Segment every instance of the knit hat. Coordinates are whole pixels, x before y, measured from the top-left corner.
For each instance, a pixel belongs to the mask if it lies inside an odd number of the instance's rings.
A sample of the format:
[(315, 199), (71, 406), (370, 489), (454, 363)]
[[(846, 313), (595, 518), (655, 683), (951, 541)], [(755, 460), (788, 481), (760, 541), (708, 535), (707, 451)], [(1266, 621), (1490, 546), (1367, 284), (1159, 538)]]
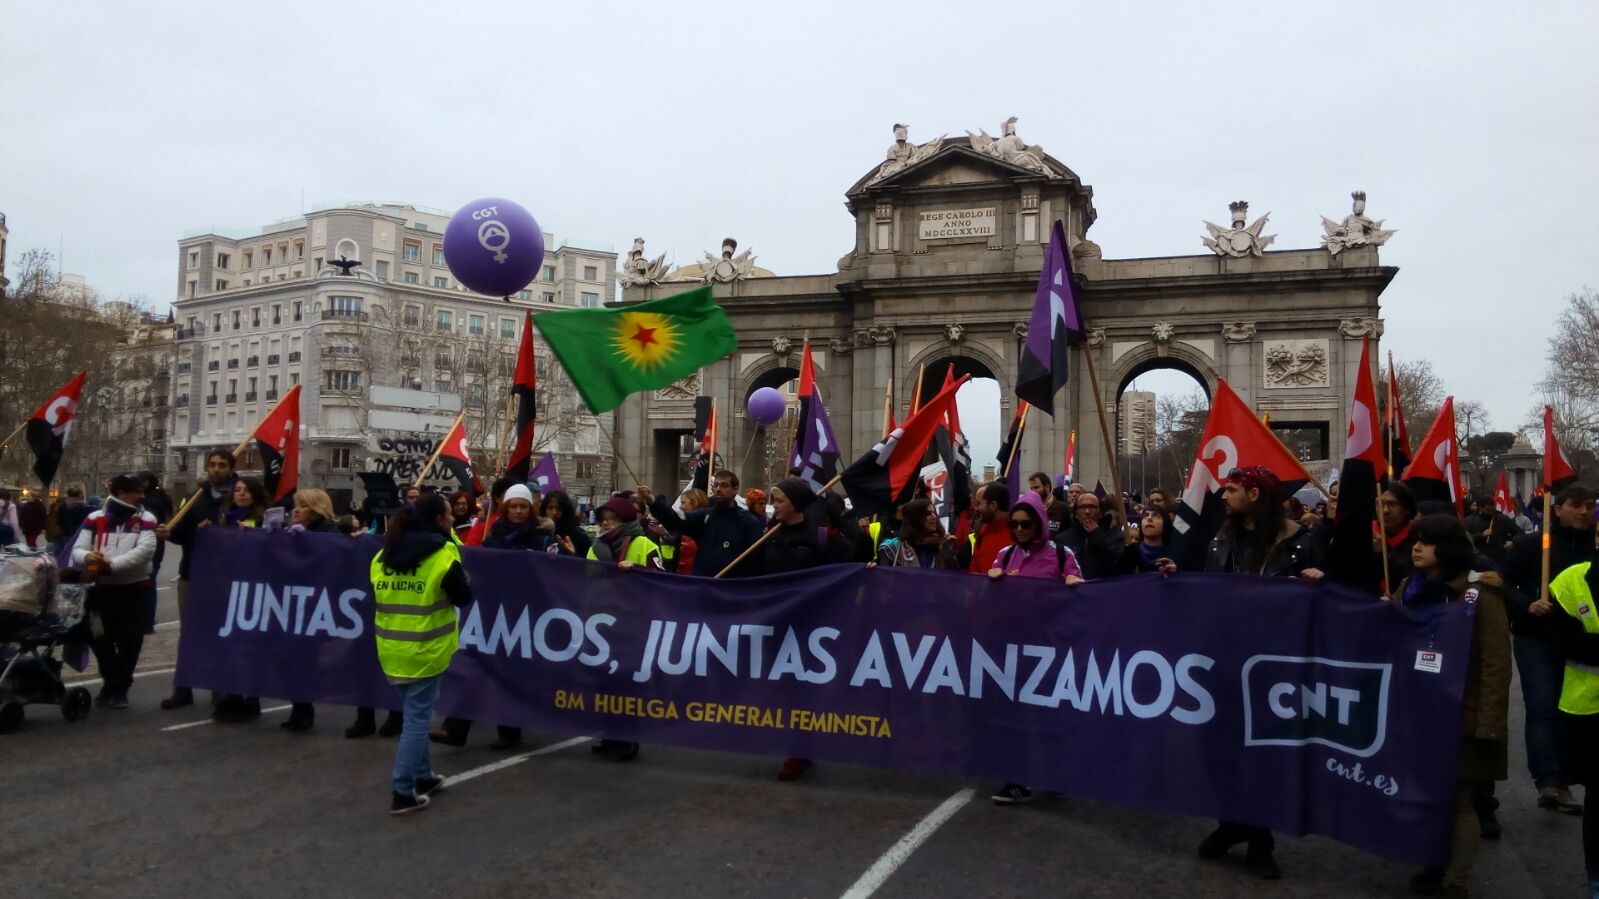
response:
[(533, 505), (533, 493), (524, 485), (520, 484), (516, 484), (507, 489), (501, 501), (501, 506), (505, 505), (514, 500), (522, 500), (528, 503), (530, 506)]
[(797, 511), (803, 512), (817, 499), (817, 495), (806, 482), (798, 478), (787, 478), (774, 485), (774, 489), (780, 490)]
[(631, 522), (637, 519), (637, 509), (629, 498), (622, 497), (613, 497), (597, 509), (597, 514), (608, 511), (614, 514), (623, 522)]
[(1259, 489), (1263, 495), (1276, 496), (1281, 494), (1282, 486), (1279, 477), (1269, 468), (1259, 465), (1242, 468), (1234, 468), (1227, 474), (1226, 482), (1236, 483), (1245, 488)]

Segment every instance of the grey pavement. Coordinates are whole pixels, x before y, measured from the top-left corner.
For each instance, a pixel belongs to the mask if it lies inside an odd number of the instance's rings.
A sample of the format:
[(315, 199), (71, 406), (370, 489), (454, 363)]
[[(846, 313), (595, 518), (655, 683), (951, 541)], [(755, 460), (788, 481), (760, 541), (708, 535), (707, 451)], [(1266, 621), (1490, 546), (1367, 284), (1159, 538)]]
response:
[[(1071, 797), (1000, 809), (987, 799), (995, 783), (823, 763), (799, 784), (776, 781), (777, 759), (650, 746), (631, 764), (598, 760), (580, 743), (487, 771), (444, 791), (426, 812), (395, 819), (386, 814), (392, 739), (343, 740), (351, 709), (322, 706), (314, 732), (294, 736), (279, 729), (283, 710), (243, 726), (206, 724), (202, 706), (164, 713), (156, 705), (170, 688), (170, 673), (139, 677), (127, 711), (96, 710), (85, 722), (67, 723), (51, 708), (31, 708), (23, 730), (0, 739), (0, 896), (554, 896), (965, 897), (969, 896), (1404, 897), (1412, 869), (1322, 838), (1280, 838), (1278, 855), (1288, 877), (1273, 885), (1256, 881), (1238, 864), (1201, 863), (1193, 850), (1210, 826), (1205, 820), (1135, 811)], [(1499, 785), (1505, 837), (1482, 845), (1471, 895), (1493, 897), (1585, 897), (1578, 818), (1536, 809), (1519, 738), (1512, 743), (1512, 779)], [(445, 774), (471, 772), (520, 755), (490, 751), (493, 728), (478, 728), (465, 749), (434, 748), (434, 764)], [(144, 671), (170, 667), (176, 632), (169, 627), (153, 638)], [(976, 795), (945, 819), (916, 830), (928, 815), (969, 788)], [(528, 732), (522, 752), (565, 743), (570, 734)], [(170, 589), (163, 593), (163, 621), (177, 614)], [(926, 840), (906, 855), (902, 841), (914, 831)]]

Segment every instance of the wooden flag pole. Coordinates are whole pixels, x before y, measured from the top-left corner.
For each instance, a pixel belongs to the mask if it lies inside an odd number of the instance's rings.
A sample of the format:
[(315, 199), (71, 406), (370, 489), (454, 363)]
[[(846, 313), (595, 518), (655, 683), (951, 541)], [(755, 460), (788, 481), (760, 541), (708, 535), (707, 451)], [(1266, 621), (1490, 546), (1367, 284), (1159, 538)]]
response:
[(885, 404), (882, 430), (885, 438), (892, 432), (891, 424), (894, 419), (894, 380), (892, 375), (888, 380), (885, 392)]
[(1103, 402), (1092, 352), (1086, 348), (1083, 355), (1086, 360), (1104, 445), (1109, 459), (1110, 469), (1116, 501), (1114, 513), (1118, 526), (1124, 528), (1126, 524), (1125, 511), (1125, 503), (1123, 499), (1114, 449), (1106, 421)]
[(919, 408), (921, 403), (922, 385), (925, 374), (925, 362), (919, 365), (915, 385), (914, 384), (910, 408), (908, 415), (914, 415)]
[[(762, 536), (730, 563), (712, 578), (721, 578), (742, 562), (776, 533), (780, 529), (780, 525), (775, 524), (768, 528)], [(818, 496), (827, 492), (841, 481), (842, 472), (834, 477), (817, 492)]]
[[(201, 496), (207, 488), (203, 483), (163, 526), (169, 529), (174, 528)], [(232, 454), (235, 460), (246, 451), (251, 441), (255, 439), (255, 428), (235, 447)], [(280, 405), (287, 400), (292, 390), (278, 400), (261, 420), (256, 425), (260, 428), (260, 423), (275, 414)]]
[(518, 439), (520, 435), (515, 432), (515, 422), (513, 410), (513, 404), (516, 397), (512, 394), (507, 394), (504, 410), (502, 414), (502, 425), (499, 435), (496, 459), (495, 470), (504, 472), (508, 457), (507, 452), (508, 434), (511, 439)]
[(27, 427), (28, 420), (24, 420), (24, 422), (15, 429), (2, 441), (0, 441), (0, 447), (9, 446), (14, 439)]
[(466, 412), (464, 408), (441, 439), (438, 446), (432, 454), (426, 465), (422, 468), (411, 486), (420, 489), (423, 481), (430, 471), (445, 448), (444, 440), (463, 422)]
[(1551, 532), (1552, 500), (1552, 491), (1546, 486), (1543, 492), (1543, 524), (1541, 540), (1541, 582), (1540, 602), (1549, 602), (1552, 537)]
[(1026, 400), (1021, 400), (1024, 405), (1021, 411), (1021, 416), (1018, 424), (1016, 436), (1009, 451), (1004, 470), (1000, 473), (1002, 478), (1008, 478), (1025, 429), (1025, 424), (1030, 408), (1030, 404), (1026, 404)]

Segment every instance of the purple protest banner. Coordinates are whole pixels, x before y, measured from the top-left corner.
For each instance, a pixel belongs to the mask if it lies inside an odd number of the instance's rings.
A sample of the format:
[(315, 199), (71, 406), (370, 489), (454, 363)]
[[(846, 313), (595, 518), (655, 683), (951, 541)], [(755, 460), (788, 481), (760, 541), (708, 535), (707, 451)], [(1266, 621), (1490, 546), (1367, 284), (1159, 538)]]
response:
[[(1321, 833), (1402, 862), (1427, 863), (1446, 858), (1471, 620), (1461, 606), (1415, 611), (1330, 585), (1226, 575), (1139, 576), (1068, 586), (933, 572), (831, 566), (796, 575), (721, 581), (612, 567), (543, 553), (464, 549), (476, 601), (461, 613), (460, 649), (444, 679), (439, 711), (476, 720), (647, 742), (964, 774), (1087, 796), (1123, 805), (1260, 824), (1288, 834)], [(176, 680), (184, 685), (292, 700), (385, 706), (394, 700), (375, 664), (367, 568), (378, 542), (325, 535), (207, 529), (198, 539)]]

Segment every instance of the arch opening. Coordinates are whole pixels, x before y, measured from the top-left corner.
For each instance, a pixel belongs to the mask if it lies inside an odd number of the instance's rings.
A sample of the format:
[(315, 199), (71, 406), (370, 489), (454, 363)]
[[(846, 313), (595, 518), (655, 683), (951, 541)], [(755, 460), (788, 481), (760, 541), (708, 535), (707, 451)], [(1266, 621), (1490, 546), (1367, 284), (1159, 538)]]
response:
[(1162, 489), (1170, 498), (1180, 494), (1210, 411), (1210, 385), (1196, 367), (1180, 359), (1156, 358), (1137, 364), (1121, 378), (1116, 397), (1114, 450), (1122, 488), (1140, 503), (1153, 490)]
[[(1001, 382), (989, 366), (982, 360), (968, 355), (943, 355), (926, 361), (920, 381), (920, 398), (924, 402), (936, 396), (953, 370), (955, 380), (970, 374), (971, 380), (960, 387), (956, 395), (956, 407), (961, 429), (966, 438), (971, 461), (970, 477), (979, 483), (998, 476), (1000, 464), (996, 458), (1008, 421), (1004, 421), (1004, 407)], [(898, 423), (908, 416), (911, 397), (895, 398), (899, 411)], [(928, 462), (936, 460), (935, 450), (930, 447)]]

